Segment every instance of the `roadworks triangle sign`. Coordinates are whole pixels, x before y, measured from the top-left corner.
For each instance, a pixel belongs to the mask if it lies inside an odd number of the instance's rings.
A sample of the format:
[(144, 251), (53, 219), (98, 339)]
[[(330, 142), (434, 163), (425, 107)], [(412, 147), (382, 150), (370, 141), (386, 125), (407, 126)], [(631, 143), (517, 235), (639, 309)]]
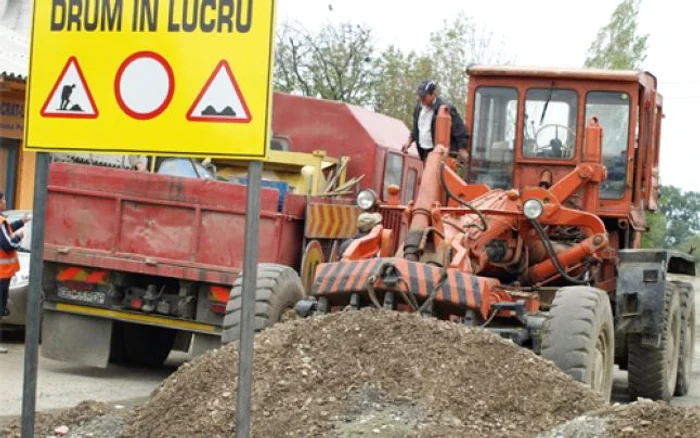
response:
[(249, 123), (252, 119), (250, 112), (233, 73), (227, 61), (221, 61), (217, 66), (188, 112), (187, 119), (194, 122)]
[(42, 109), (41, 114), (43, 117), (66, 118), (97, 118), (99, 113), (78, 61), (75, 57), (70, 57), (59, 76)]

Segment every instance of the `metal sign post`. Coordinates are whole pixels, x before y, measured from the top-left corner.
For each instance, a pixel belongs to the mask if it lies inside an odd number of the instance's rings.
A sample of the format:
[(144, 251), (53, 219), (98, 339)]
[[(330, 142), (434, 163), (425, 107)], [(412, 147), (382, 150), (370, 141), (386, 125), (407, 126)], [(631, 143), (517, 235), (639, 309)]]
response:
[(241, 306), (241, 323), (239, 355), (238, 394), (236, 414), (236, 438), (246, 438), (250, 436), (251, 422), (251, 401), (253, 374), (254, 324), (258, 254), (261, 178), (263, 163), (259, 161), (249, 162), (248, 171), (248, 182), (246, 198), (246, 217), (244, 247), (244, 255)]
[(29, 291), (27, 306), (27, 314), (25, 342), (24, 379), (22, 403), (22, 438), (30, 438), (34, 437), (34, 426), (36, 399), (38, 356), (40, 331), (40, 312), (43, 276), (44, 225), (46, 209), (47, 185), (49, 162), (49, 153), (38, 153), (36, 160), (33, 208), (31, 252), (30, 256)]

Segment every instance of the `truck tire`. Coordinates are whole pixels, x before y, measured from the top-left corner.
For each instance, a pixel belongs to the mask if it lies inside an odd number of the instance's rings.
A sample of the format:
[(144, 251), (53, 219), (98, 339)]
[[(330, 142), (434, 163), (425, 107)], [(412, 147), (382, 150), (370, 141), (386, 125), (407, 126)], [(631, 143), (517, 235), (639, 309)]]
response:
[(678, 371), (682, 321), (680, 297), (680, 289), (674, 283), (668, 282), (666, 287), (664, 307), (663, 323), (660, 346), (656, 347), (643, 346), (640, 335), (629, 336), (628, 384), (630, 400), (633, 401), (640, 397), (656, 400), (670, 401), (676, 389)]
[[(257, 271), (257, 281), (254, 322), (253, 326), (255, 333), (259, 332), (279, 321), (284, 312), (289, 309), (293, 309), (296, 303), (304, 297), (304, 289), (299, 275), (290, 267), (272, 264), (259, 264)], [(230, 295), (223, 323), (222, 343), (226, 344), (238, 340), (240, 335), (242, 288), (242, 277), (238, 276)]]
[(130, 363), (141, 366), (152, 367), (157, 367), (162, 365), (169, 355), (175, 340), (177, 332), (175, 330), (154, 326), (125, 323), (123, 325), (124, 346), (127, 357)]
[(612, 392), (614, 357), (614, 326), (611, 306), (607, 293), (595, 288), (584, 286), (564, 287), (557, 291), (544, 328), (541, 356), (553, 362), (563, 371), (574, 379), (589, 386), (609, 401)]
[(681, 340), (679, 352), (679, 361), (676, 387), (674, 396), (683, 396), (688, 393), (691, 385), (692, 377), (692, 364), (694, 355), (695, 333), (695, 299), (693, 286), (688, 283), (679, 283), (681, 294)]

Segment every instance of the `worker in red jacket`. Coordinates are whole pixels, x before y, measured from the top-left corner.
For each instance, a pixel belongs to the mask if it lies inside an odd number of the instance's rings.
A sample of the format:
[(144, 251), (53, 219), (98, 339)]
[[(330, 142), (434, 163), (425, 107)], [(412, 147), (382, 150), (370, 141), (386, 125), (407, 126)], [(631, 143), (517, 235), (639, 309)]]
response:
[[(5, 216), (0, 215), (0, 321), (9, 314), (7, 307), (11, 279), (20, 268), (19, 259), (17, 251), (24, 236), (24, 231), (19, 229), (32, 219), (27, 215), (16, 221), (10, 223)], [(6, 211), (6, 201), (4, 193), (0, 192), (0, 211)], [(0, 353), (6, 353), (9, 351), (5, 348), (0, 346)]]

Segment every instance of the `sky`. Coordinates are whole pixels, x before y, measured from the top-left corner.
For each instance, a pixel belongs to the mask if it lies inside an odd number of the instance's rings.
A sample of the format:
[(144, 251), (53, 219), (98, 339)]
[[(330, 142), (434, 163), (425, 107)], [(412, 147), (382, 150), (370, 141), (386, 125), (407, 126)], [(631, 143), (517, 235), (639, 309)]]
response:
[[(380, 45), (394, 44), (403, 49), (422, 51), (427, 44), (430, 32), (441, 29), (443, 20), (450, 20), (461, 11), (474, 18), (478, 26), (484, 26), (496, 35), (516, 65), (533, 65), (547, 67), (581, 67), (599, 28), (606, 25), (617, 4), (618, 0), (590, 0), (577, 2), (557, 0), (493, 0), (478, 2), (459, 0), (443, 0), (432, 2), (408, 0), (278, 0), (277, 23), (289, 18), (296, 20), (313, 30), (328, 22), (350, 21), (371, 26)], [(700, 56), (694, 53), (700, 34), (694, 2), (688, 1), (642, 0), (639, 22), (640, 33), (649, 33), (647, 56), (642, 68), (656, 75), (664, 102), (660, 163), (661, 183), (680, 187), (684, 190), (700, 191), (700, 65)]]

